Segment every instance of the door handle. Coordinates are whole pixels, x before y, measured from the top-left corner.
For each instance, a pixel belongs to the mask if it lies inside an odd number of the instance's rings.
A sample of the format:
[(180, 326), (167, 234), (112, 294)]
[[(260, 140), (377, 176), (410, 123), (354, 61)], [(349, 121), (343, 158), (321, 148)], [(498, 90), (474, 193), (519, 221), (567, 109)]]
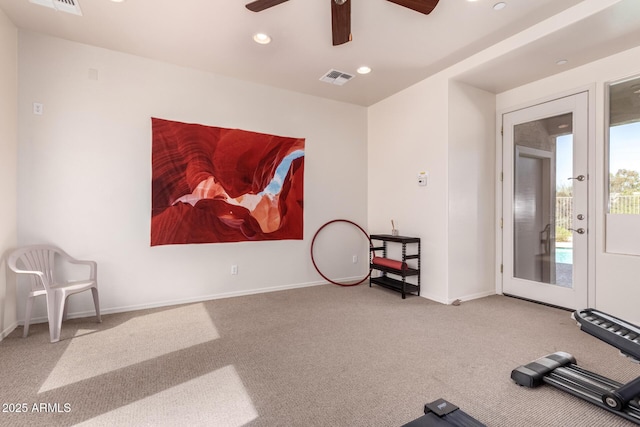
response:
[(577, 232), (579, 234), (585, 234), (586, 230), (584, 228), (580, 228), (576, 229), (569, 228), (568, 230)]
[(547, 224), (540, 234), (545, 238), (541, 238), (541, 242), (544, 246), (545, 255), (550, 253), (551, 233), (551, 224)]
[(568, 178), (568, 180), (572, 180), (573, 179), (577, 180), (581, 182), (585, 180), (587, 178), (583, 175), (579, 175), (576, 177), (572, 177)]

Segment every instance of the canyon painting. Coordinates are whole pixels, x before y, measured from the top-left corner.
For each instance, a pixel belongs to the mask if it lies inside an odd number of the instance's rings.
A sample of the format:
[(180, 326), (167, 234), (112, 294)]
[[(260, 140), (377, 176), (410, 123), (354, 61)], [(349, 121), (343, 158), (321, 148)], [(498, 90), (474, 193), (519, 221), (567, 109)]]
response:
[(152, 118), (152, 197), (151, 246), (157, 245), (303, 239), (303, 226), (304, 148), (306, 139), (271, 135), (236, 129), (230, 129)]

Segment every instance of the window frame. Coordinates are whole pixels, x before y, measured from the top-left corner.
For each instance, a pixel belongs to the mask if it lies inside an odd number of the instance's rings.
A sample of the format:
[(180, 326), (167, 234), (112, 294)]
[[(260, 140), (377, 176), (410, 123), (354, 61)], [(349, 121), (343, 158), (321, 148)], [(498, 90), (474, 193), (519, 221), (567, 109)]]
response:
[[(605, 199), (604, 214), (607, 215), (612, 214), (611, 209), (611, 171), (610, 167), (611, 153), (611, 88), (616, 85), (625, 83), (636, 80), (638, 85), (640, 85), (640, 74), (636, 74), (623, 78), (606, 82), (604, 86), (605, 114), (604, 113), (605, 125), (604, 146), (605, 144), (604, 161), (605, 189), (604, 194)], [(640, 122), (640, 115), (637, 120)]]

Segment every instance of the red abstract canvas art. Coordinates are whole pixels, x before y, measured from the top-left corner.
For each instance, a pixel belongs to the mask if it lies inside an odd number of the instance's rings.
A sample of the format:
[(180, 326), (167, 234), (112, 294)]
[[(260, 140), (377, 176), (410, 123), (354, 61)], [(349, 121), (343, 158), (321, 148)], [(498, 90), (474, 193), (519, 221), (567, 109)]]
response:
[(296, 239), (303, 239), (304, 139), (271, 135), (236, 129), (230, 129), (152, 118), (152, 200), (151, 245), (230, 242)]

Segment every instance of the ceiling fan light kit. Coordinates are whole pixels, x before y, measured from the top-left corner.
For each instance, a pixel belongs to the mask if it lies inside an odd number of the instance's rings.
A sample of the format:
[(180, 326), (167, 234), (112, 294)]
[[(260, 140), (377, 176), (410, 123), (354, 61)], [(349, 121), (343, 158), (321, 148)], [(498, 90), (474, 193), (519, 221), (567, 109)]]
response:
[[(332, 30), (332, 38), (334, 47), (348, 42), (352, 40), (351, 27), (351, 0), (330, 0), (331, 4)], [(440, 0), (386, 0), (393, 3), (427, 15), (430, 14), (437, 5)], [(289, 0), (256, 0), (246, 5), (246, 8), (254, 12), (259, 12), (288, 1)]]

